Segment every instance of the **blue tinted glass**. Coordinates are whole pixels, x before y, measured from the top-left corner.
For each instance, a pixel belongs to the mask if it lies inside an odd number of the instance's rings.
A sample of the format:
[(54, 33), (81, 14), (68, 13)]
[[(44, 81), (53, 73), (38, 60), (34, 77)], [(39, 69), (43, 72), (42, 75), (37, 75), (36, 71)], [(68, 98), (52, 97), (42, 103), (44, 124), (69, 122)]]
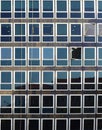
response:
[(102, 48), (99, 48), (99, 59), (102, 59)]
[(30, 24), (29, 27), (29, 35), (39, 35), (39, 24)]
[(46, 35), (52, 35), (53, 33), (53, 24), (44, 24), (43, 27), (43, 34)]
[(11, 35), (11, 25), (9, 24), (1, 24), (1, 35)]
[(29, 83), (38, 83), (39, 81), (39, 72), (29, 72)]
[(43, 58), (46, 59), (53, 59), (53, 48), (44, 48), (43, 51)]
[(24, 83), (25, 81), (25, 72), (15, 72), (15, 83)]
[(57, 35), (67, 35), (67, 24), (57, 24)]
[(71, 24), (71, 35), (80, 35), (81, 33), (81, 26), (78, 24)]
[(95, 52), (94, 48), (86, 48), (85, 51), (85, 59), (94, 59), (95, 56)]
[(5, 83), (10, 83), (11, 81), (11, 72), (1, 72), (1, 82), (3, 83), (7, 82)]
[(25, 106), (25, 97), (23, 96), (15, 96), (15, 104), (16, 108), (18, 106)]
[(71, 78), (80, 78), (81, 77), (81, 73), (79, 72), (71, 72)]
[(1, 106), (4, 107), (10, 107), (11, 105), (11, 96), (1, 96)]
[(15, 59), (25, 59), (25, 48), (15, 48)]
[(67, 48), (58, 48), (57, 51), (57, 59), (67, 59)]
[(43, 83), (53, 83), (53, 72), (44, 72), (43, 75)]
[(11, 57), (11, 48), (1, 48), (1, 59), (10, 59)]
[(102, 1), (98, 1), (98, 11), (102, 11)]
[(25, 1), (15, 1), (15, 11), (25, 11)]
[(25, 35), (25, 24), (15, 24), (15, 35)]
[(39, 48), (29, 48), (29, 58), (34, 59), (32, 58), (37, 59), (39, 58)]
[(85, 11), (94, 11), (94, 1), (85, 1)]
[(57, 11), (66, 11), (67, 10), (66, 6), (67, 7), (66, 5), (66, 1), (57, 1)]
[(51, 1), (43, 1), (43, 11), (53, 11), (53, 2)]
[(85, 78), (93, 78), (94, 76), (94, 72), (85, 72)]
[(99, 78), (102, 78), (102, 72), (97, 73), (99, 74)]
[(71, 1), (71, 11), (80, 11), (80, 1)]
[(1, 11), (11, 11), (11, 1), (1, 1)]
[(57, 75), (57, 79), (62, 79), (66, 80), (67, 78), (67, 72), (58, 72)]
[(29, 11), (39, 11), (39, 2), (37, 1), (29, 1)]

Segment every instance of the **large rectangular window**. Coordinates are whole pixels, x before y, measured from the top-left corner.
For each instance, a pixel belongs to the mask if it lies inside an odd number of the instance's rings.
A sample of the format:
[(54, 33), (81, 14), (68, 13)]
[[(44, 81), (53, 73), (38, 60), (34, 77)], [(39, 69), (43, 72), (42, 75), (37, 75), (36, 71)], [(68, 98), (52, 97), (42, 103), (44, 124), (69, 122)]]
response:
[(102, 95), (100, 94), (98, 95), (97, 96), (97, 113), (102, 113)]
[(12, 130), (12, 120), (8, 118), (4, 119), (6, 118), (3, 118), (1, 119), (0, 130)]
[(42, 122), (41, 121), (42, 127), (41, 125), (41, 130), (54, 130), (54, 120), (51, 118), (46, 118), (41, 120)]
[(61, 129), (66, 130), (68, 130), (68, 122), (67, 118), (61, 118), (63, 119), (59, 118), (56, 118), (55, 121), (55, 130), (63, 130)]
[(102, 91), (102, 71), (98, 71), (97, 74), (97, 89), (98, 91)]
[(26, 130), (26, 120), (23, 118), (15, 118), (14, 121), (14, 130)]
[(29, 118), (28, 121), (28, 130), (35, 130), (33, 129), (37, 130), (40, 130), (40, 119), (34, 118)]
[(102, 3), (102, 0), (97, 0), (97, 6), (98, 18), (100, 18), (101, 20), (102, 16), (102, 5), (101, 7)]
[(84, 118), (83, 121), (83, 129), (86, 130), (95, 130), (95, 120), (92, 118)]
[[(69, 123), (69, 130), (81, 130), (81, 119), (79, 118), (70, 118)], [(89, 130), (88, 128), (87, 130)]]

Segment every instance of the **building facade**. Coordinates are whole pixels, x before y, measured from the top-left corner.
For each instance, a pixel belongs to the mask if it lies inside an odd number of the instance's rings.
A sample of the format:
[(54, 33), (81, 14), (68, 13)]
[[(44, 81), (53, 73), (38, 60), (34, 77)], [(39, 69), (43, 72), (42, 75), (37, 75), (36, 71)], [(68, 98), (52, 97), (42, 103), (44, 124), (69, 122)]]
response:
[(69, 130), (102, 130), (102, 0), (1, 0), (0, 3), (0, 130)]

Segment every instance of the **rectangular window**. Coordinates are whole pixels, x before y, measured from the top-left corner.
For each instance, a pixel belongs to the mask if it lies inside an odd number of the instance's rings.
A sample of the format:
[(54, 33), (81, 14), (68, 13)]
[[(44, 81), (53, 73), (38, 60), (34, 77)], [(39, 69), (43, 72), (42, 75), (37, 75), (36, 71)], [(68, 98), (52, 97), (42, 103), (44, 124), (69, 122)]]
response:
[(57, 66), (67, 66), (68, 64), (68, 48), (66, 47), (67, 48), (60, 47), (56, 49), (56, 56), (57, 64), (56, 62)]
[(53, 87), (54, 83), (54, 75), (53, 71), (44, 71), (43, 73), (42, 82), (43, 80), (42, 86), (43, 84), (43, 89), (49, 90), (55, 88)]
[(85, 58), (84, 62), (84, 66), (95, 66), (96, 64), (96, 52), (95, 48), (91, 47), (85, 47), (84, 50), (84, 60)]
[(5, 119), (2, 118), (1, 121), (1, 125), (0, 129), (3, 130), (12, 130), (12, 120), (7, 118)]
[(56, 98), (56, 113), (59, 114), (64, 114), (68, 113), (67, 106), (68, 108), (68, 99), (67, 95), (57, 95)]
[(92, 23), (85, 23), (83, 26), (84, 33), (83, 31), (84, 35), (83, 36), (84, 42), (88, 43), (86, 42), (91, 43), (92, 43), (96, 41), (96, 36), (95, 38), (96, 34), (96, 24)]
[(102, 128), (102, 118), (97, 118), (96, 122), (97, 120), (96, 124), (97, 122), (97, 127), (96, 128), (97, 130), (101, 130)]
[(16, 47), (14, 50), (14, 56), (15, 62), (15, 66), (25, 66), (26, 64), (26, 48), (20, 47)]
[(39, 24), (29, 24), (29, 41), (32, 42), (39, 42), (40, 40), (40, 29), (39, 31), (40, 27), (39, 29)]
[(100, 94), (98, 95), (97, 96), (97, 113), (102, 113), (102, 95)]
[(49, 118), (45, 119), (47, 118), (41, 120), (42, 122), (41, 121), (42, 126), (41, 127), (42, 129), (40, 130), (54, 130), (53, 126), (54, 128), (54, 120), (50, 118), (48, 119)]
[(56, 76), (57, 77), (56, 80), (57, 90), (62, 91), (69, 89), (67, 88), (68, 82), (68, 73), (65, 71), (57, 71)]
[(43, 95), (42, 98), (42, 113), (46, 114), (50, 114), (54, 112), (54, 96), (52, 95)]
[(14, 84), (15, 90), (25, 90), (26, 88), (26, 72), (24, 71), (15, 71), (14, 74)]
[(47, 47), (45, 48), (43, 48), (42, 52), (43, 50), (42, 59), (43, 57), (43, 61), (42, 65), (45, 66), (53, 66), (54, 64), (54, 48), (49, 47), (51, 48)]
[(97, 0), (97, 6), (98, 18), (100, 18), (101, 20), (102, 16), (102, 5), (101, 7), (102, 3), (102, 0)]
[(26, 6), (25, 8), (26, 4), (26, 1), (24, 0), (15, 0), (15, 10), (14, 8), (15, 13), (14, 11), (15, 18), (25, 18)]
[(100, 43), (102, 43), (102, 24), (101, 23), (97, 23), (97, 33), (98, 37), (97, 35), (97, 41)]
[(81, 95), (76, 95), (72, 94), (74, 95), (70, 95), (69, 102), (70, 100), (69, 108), (70, 114), (77, 114), (82, 113), (82, 99)]
[(40, 130), (40, 119), (35, 118), (37, 119), (33, 118), (29, 118), (28, 121), (28, 130), (35, 130), (33, 129), (38, 130)]
[(78, 43), (82, 41), (81, 34), (82, 36), (81, 24), (71, 23), (70, 28), (70, 41), (73, 42), (78, 42)]
[(96, 78), (95, 71), (85, 71), (84, 74), (84, 90), (90, 91), (95, 90), (96, 86), (96, 82), (95, 84), (96, 80)]
[(26, 120), (22, 118), (19, 119), (17, 118), (15, 119), (14, 120), (14, 130), (26, 130)]
[(62, 0), (64, 1), (60, 0), (57, 0), (56, 3), (56, 17), (59, 18), (67, 18), (68, 12), (67, 14), (68, 8), (67, 4), (68, 6), (67, 0)]
[[(81, 119), (79, 118), (70, 118), (69, 123), (69, 130), (81, 130)], [(87, 130), (89, 130), (88, 128)]]
[(29, 71), (29, 90), (32, 90), (30, 91), (35, 90), (33, 91), (38, 90), (40, 89), (40, 72), (38, 71)]
[(70, 74), (70, 88), (72, 92), (72, 90), (76, 91), (80, 91), (82, 88), (82, 72), (80, 71), (71, 71)]
[(84, 110), (82, 111), (86, 114), (91, 114), (95, 113), (95, 101), (96, 103), (95, 99), (95, 95), (90, 95), (92, 94), (88, 95), (84, 95), (83, 100), (83, 106), (84, 104), (83, 108)]
[(1, 84), (1, 90), (7, 90), (5, 91), (10, 90), (12, 89), (12, 75), (11, 71), (1, 71), (1, 81), (0, 86)]
[(98, 91), (102, 91), (102, 71), (98, 71), (97, 74), (97, 87)]
[(67, 118), (62, 118), (64, 119), (58, 118), (56, 118), (55, 121), (55, 130), (63, 130), (61, 129), (66, 130), (68, 130), (68, 122)]
[(102, 66), (102, 47), (99, 47), (98, 50), (98, 54), (97, 52), (98, 59), (97, 57), (98, 63), (97, 61), (98, 65), (98, 66)]
[(39, 18), (40, 6), (40, 0), (29, 0), (29, 18)]
[(95, 130), (95, 120), (91, 118), (89, 119), (90, 118), (86, 118), (84, 119), (83, 120), (83, 129), (86, 130)]
[[(14, 99), (15, 103), (15, 107), (14, 105), (15, 109), (14, 107), (14, 113), (25, 113), (25, 103), (26, 105), (25, 95), (15, 95)], [(18, 129), (17, 128), (17, 130), (18, 130)]]
[(21, 24), (17, 23), (19, 24), (15, 24), (15, 31), (14, 29), (15, 33), (15, 42), (22, 42), (26, 41), (26, 35), (25, 30), (26, 32), (25, 24)]

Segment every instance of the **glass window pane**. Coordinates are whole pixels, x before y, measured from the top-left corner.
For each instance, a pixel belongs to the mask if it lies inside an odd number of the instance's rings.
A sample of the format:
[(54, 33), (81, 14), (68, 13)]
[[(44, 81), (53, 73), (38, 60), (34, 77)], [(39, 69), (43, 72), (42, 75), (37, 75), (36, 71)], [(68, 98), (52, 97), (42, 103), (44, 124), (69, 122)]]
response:
[(1, 48), (1, 59), (11, 59), (11, 48)]
[(39, 11), (39, 1), (29, 1), (29, 11)]
[(53, 2), (51, 1), (43, 1), (43, 11), (53, 11)]
[(53, 35), (53, 24), (44, 24), (43, 27), (43, 34), (46, 35)]
[(11, 25), (9, 24), (1, 24), (1, 35), (11, 35)]
[(46, 59), (53, 59), (53, 48), (43, 48), (43, 58)]
[(29, 48), (29, 58), (32, 59), (39, 59), (39, 48)]
[(57, 48), (57, 59), (67, 59), (67, 48)]
[(80, 1), (71, 1), (71, 11), (80, 11)]
[(102, 11), (102, 1), (98, 1), (98, 11)]
[(25, 83), (25, 72), (15, 72), (15, 83)]
[(11, 1), (1, 1), (1, 11), (11, 11)]
[(15, 96), (15, 106), (18, 107), (24, 107), (25, 105), (25, 96)]
[(15, 24), (15, 35), (25, 35), (25, 24)]
[(85, 35), (95, 35), (95, 25), (93, 24), (85, 24)]
[(57, 72), (57, 82), (62, 82), (60, 83), (64, 82), (67, 82), (67, 72)]
[(81, 82), (81, 72), (71, 72), (71, 82), (74, 82), (72, 83), (77, 82)]
[(29, 27), (29, 35), (39, 35), (39, 24), (30, 24)]
[(81, 26), (78, 24), (71, 24), (71, 35), (80, 35), (81, 33)]
[(1, 119), (1, 130), (11, 130), (11, 120), (9, 119)]
[(25, 11), (25, 1), (15, 1), (15, 11)]
[(57, 24), (57, 35), (67, 35), (67, 24)]
[(25, 59), (25, 48), (15, 48), (15, 59)]
[(25, 120), (21, 119), (17, 120), (15, 120), (15, 130), (25, 130)]
[(57, 1), (57, 11), (66, 11), (67, 9), (66, 1)]
[(85, 48), (85, 59), (94, 59), (95, 57), (95, 49), (93, 48)]
[(1, 96), (1, 107), (11, 107), (11, 96)]
[(53, 72), (43, 72), (43, 83), (53, 83)]
[(85, 11), (94, 11), (94, 1), (85, 1)]
[(29, 72), (29, 82), (32, 83), (39, 83), (39, 72)]
[(5, 83), (11, 83), (11, 72), (1, 72), (1, 82), (3, 83), (7, 82)]

